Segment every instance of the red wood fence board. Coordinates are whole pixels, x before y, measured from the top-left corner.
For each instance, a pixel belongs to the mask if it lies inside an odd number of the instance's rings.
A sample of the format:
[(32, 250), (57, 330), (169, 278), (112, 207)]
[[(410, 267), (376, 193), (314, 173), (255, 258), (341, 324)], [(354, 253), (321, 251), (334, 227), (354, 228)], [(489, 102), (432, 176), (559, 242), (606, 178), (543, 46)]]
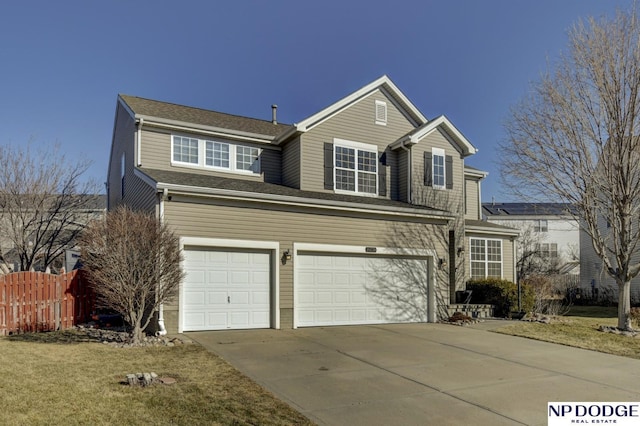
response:
[(58, 330), (70, 328), (77, 324), (89, 321), (94, 307), (95, 298), (87, 281), (79, 269), (65, 274), (57, 275), (35, 272), (21, 272), (4, 275), (0, 275), (0, 336), (17, 333)]

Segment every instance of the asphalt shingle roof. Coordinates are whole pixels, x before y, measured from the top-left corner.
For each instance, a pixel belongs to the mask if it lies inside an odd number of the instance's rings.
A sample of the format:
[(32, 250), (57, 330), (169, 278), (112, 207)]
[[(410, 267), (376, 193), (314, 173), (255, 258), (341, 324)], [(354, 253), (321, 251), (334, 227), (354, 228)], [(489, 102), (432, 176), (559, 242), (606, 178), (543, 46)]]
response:
[(415, 209), (436, 214), (448, 213), (441, 210), (382, 198), (354, 196), (339, 194), (301, 190), (281, 185), (256, 181), (237, 179), (193, 173), (141, 168), (140, 170), (157, 182), (168, 184), (204, 188), (212, 188), (250, 193), (267, 194), (308, 199), (324, 200), (326, 205), (330, 205), (334, 202), (345, 202), (373, 206), (395, 207), (401, 209)]
[(270, 121), (240, 116), (170, 103), (121, 94), (120, 97), (135, 114), (176, 121), (252, 133), (274, 137), (280, 135), (292, 127), (287, 124), (274, 124)]

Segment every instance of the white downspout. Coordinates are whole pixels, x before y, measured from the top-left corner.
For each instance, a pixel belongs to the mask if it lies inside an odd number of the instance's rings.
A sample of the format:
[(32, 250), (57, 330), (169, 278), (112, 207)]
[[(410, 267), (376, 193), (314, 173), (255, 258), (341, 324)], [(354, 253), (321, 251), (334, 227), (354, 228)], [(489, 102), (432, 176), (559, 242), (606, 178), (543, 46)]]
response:
[[(158, 310), (158, 324), (159, 330), (156, 335), (165, 336), (167, 333), (164, 322), (164, 317), (163, 312), (164, 314), (163, 304), (160, 304)], [(159, 208), (159, 218), (162, 225), (164, 218), (164, 203), (168, 196), (168, 189), (164, 188), (161, 197), (160, 195)]]
[(407, 169), (407, 192), (408, 190), (407, 198), (407, 202), (410, 203), (412, 202), (412, 187), (411, 183), (412, 167), (412, 153), (410, 149), (405, 146), (405, 141), (402, 141), (400, 146), (407, 154), (407, 162), (408, 160)]
[(141, 166), (141, 136), (142, 128), (144, 120), (143, 118), (140, 118), (138, 122), (137, 140), (136, 143), (136, 154), (137, 160), (136, 164), (137, 166)]

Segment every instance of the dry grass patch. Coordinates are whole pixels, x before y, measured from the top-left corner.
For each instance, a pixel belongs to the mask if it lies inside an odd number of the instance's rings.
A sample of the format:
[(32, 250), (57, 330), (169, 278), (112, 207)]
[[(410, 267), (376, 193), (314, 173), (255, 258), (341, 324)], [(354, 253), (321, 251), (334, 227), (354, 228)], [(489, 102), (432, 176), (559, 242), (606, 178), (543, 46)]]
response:
[[(43, 424), (142, 424), (239, 424), (312, 424), (309, 420), (244, 376), (221, 359), (196, 345), (183, 345), (174, 347), (116, 348), (97, 343), (75, 343), (71, 334), (45, 333), (38, 337), (26, 335), (13, 338), (0, 338), (0, 398), (3, 402), (3, 408), (0, 412), (0, 425)], [(171, 385), (156, 385), (146, 388), (125, 386), (125, 374), (152, 371), (161, 376), (176, 378), (178, 383)]]
[(548, 324), (521, 322), (497, 329), (496, 332), (550, 342), (632, 358), (640, 359), (640, 339), (597, 331), (600, 325), (617, 326), (617, 313), (616, 308), (598, 307), (572, 307), (571, 311), (559, 321), (554, 321)]

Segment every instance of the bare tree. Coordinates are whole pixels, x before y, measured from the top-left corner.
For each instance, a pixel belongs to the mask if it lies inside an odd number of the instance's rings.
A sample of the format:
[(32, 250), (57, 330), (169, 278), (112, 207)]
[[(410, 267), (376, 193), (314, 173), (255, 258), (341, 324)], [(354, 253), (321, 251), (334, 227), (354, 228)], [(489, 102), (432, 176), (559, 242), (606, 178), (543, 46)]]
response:
[[(414, 203), (454, 214), (449, 221), (435, 223), (393, 222), (385, 233), (387, 235), (386, 246), (398, 249), (397, 256), (388, 258), (385, 262), (377, 264), (373, 269), (375, 279), (366, 287), (367, 293), (382, 306), (397, 313), (397, 317), (412, 318), (427, 321), (426, 302), (435, 308), (434, 317), (439, 320), (448, 318), (447, 306), (455, 300), (455, 290), (464, 287), (464, 259), (456, 247), (464, 247), (463, 222), (461, 216), (462, 206), (460, 194), (452, 195), (451, 191), (438, 190), (429, 187), (415, 192)], [(422, 262), (416, 261), (416, 256), (420, 256), (421, 250), (426, 250), (437, 255), (434, 273), (436, 282), (431, 281), (429, 268)], [(439, 258), (449, 259), (449, 264), (439, 264)], [(454, 250), (453, 256), (450, 250), (451, 246)]]
[(54, 264), (66, 250), (74, 246), (76, 239), (96, 204), (97, 185), (89, 181), (83, 181), (82, 176), (90, 166), (90, 162), (77, 160), (67, 160), (56, 147), (35, 150), (31, 144), (23, 148), (0, 146), (0, 224), (0, 270), (7, 272), (9, 264), (15, 259), (19, 262), (21, 270), (29, 270), (36, 267), (43, 270), (48, 267), (59, 267), (62, 263)]
[(177, 295), (178, 288), (185, 276), (180, 265), (182, 258), (178, 237), (164, 224), (151, 215), (134, 211), (123, 205), (115, 210), (108, 212), (104, 220), (96, 220), (90, 223), (80, 237), (82, 267), (87, 271), (97, 297), (99, 306), (121, 313), (132, 329), (132, 343), (139, 343), (144, 336), (144, 332), (151, 322), (154, 313), (161, 305)]
[(640, 238), (640, 25), (634, 8), (631, 12), (618, 11), (614, 19), (589, 19), (576, 24), (569, 33), (569, 51), (561, 56), (550, 72), (533, 85), (530, 95), (512, 110), (506, 126), (508, 138), (502, 147), (501, 164), (505, 183), (518, 195), (539, 200), (569, 202), (574, 208), (573, 213), (591, 238), (595, 253), (600, 257), (607, 272), (617, 283), (619, 298), (618, 328), (630, 329), (630, 282), (640, 271), (638, 245)]

